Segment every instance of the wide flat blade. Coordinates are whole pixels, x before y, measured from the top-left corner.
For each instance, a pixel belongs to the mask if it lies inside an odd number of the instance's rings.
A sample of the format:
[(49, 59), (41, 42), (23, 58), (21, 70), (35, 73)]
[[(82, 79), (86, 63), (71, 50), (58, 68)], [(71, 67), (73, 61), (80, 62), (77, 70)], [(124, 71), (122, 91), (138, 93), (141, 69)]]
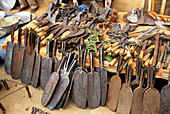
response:
[[(96, 108), (100, 105), (101, 93), (100, 84), (100, 80), (99, 73), (96, 72), (95, 71), (93, 76), (91, 72), (89, 73), (88, 74), (88, 106), (91, 108)], [(75, 100), (75, 95), (74, 98)]]
[(54, 109), (55, 107), (58, 103), (62, 96), (69, 84), (69, 78), (67, 77), (60, 77), (59, 80), (58, 85), (57, 83), (56, 89), (55, 89), (51, 99), (47, 106), (50, 110)]
[(103, 67), (99, 68), (101, 67), (96, 67), (96, 71), (99, 72), (100, 79), (101, 83), (100, 82), (101, 92), (101, 104), (99, 105), (104, 106), (105, 106), (106, 102), (107, 88), (107, 70)]
[(27, 85), (29, 85), (31, 82), (33, 70), (34, 64), (35, 55), (35, 51), (32, 51), (31, 55), (30, 53), (29, 55), (29, 51), (27, 48), (24, 53), (23, 63), (22, 67), (21, 76), (21, 82)]
[(51, 75), (52, 69), (52, 62), (51, 58), (47, 57), (44, 57), (42, 60), (41, 67), (40, 80), (40, 84), (42, 89), (44, 90), (45, 88), (45, 86)]
[(117, 111), (118, 114), (130, 114), (131, 107), (133, 96), (132, 90), (127, 86), (122, 86), (122, 88), (120, 92), (118, 104)]
[(41, 56), (38, 54), (36, 54), (34, 66), (33, 74), (31, 82), (31, 85), (36, 88), (38, 86), (40, 74), (41, 62)]
[(112, 76), (111, 80), (110, 78), (108, 93), (106, 105), (110, 110), (115, 111), (117, 107), (119, 97), (121, 85), (121, 81), (120, 77), (116, 76)]
[(161, 91), (160, 98), (160, 114), (168, 114), (170, 111), (170, 86), (168, 85), (164, 87), (163, 87)]
[(13, 48), (12, 57), (11, 70), (11, 74), (13, 79), (17, 79), (21, 78), (21, 72), (23, 60), (25, 47), (21, 46), (19, 51), (17, 48), (18, 44), (15, 44)]
[(133, 93), (133, 99), (131, 109), (131, 114), (142, 114), (143, 104), (143, 94), (144, 88), (141, 87), (140, 89), (139, 87), (135, 89)]
[(78, 70), (74, 72), (74, 78), (73, 91), (74, 101), (77, 107), (81, 108), (85, 108), (86, 107), (87, 99), (87, 83), (88, 81), (87, 74), (83, 71)]
[(12, 58), (13, 44), (10, 43), (12, 42), (7, 42), (6, 54), (5, 59), (5, 71), (8, 72), (6, 73), (10, 75), (11, 73), (11, 66)]
[(142, 114), (159, 114), (160, 104), (160, 96), (159, 91), (153, 88), (151, 89), (150, 87), (149, 89), (145, 91), (143, 99), (143, 110)]
[(55, 72), (53, 72), (48, 81), (45, 87), (41, 100), (41, 104), (44, 106), (46, 106), (50, 99), (55, 89), (59, 79), (59, 74)]

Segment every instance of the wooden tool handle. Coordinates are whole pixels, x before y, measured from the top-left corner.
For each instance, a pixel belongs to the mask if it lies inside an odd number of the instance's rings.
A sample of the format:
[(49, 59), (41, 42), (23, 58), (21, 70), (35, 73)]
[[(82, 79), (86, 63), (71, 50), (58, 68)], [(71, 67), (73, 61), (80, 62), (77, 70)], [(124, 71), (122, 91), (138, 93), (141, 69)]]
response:
[(149, 59), (150, 55), (151, 54), (147, 54), (147, 56), (146, 54), (142, 60), (144, 62), (145, 62)]
[(155, 46), (153, 58), (152, 65), (154, 68), (156, 66), (157, 58), (159, 45), (159, 35), (160, 34), (156, 35), (155, 40)]
[(124, 55), (125, 50), (126, 49), (122, 48), (119, 53), (120, 56)]
[(132, 66), (133, 62), (133, 58), (132, 57), (129, 59), (128, 66)]
[(148, 59), (144, 64), (145, 67), (148, 67), (149, 65), (149, 63), (150, 59)]
[(149, 40), (145, 40), (144, 44), (143, 45), (142, 49), (139, 56), (141, 58), (143, 58), (144, 51), (147, 45), (148, 41)]
[(156, 20), (155, 16), (150, 12), (148, 12), (149, 16), (153, 19)]
[(117, 58), (115, 58), (109, 63), (109, 67), (110, 65), (111, 67), (117, 62)]

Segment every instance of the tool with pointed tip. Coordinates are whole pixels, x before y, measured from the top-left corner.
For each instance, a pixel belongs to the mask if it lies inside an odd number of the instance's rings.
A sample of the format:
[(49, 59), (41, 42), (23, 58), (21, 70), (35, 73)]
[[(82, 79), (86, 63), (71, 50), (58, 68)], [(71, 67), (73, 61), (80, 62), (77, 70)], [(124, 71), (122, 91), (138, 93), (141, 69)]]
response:
[(158, 90), (154, 88), (155, 76), (155, 68), (153, 67), (151, 67), (150, 74), (151, 72), (150, 79), (150, 87), (144, 92), (143, 101), (143, 110), (142, 114), (159, 114), (160, 104), (160, 94)]
[(21, 82), (27, 85), (29, 85), (31, 82), (33, 71), (34, 63), (35, 55), (35, 51), (33, 45), (35, 42), (35, 38), (33, 32), (34, 31), (30, 31), (29, 36), (28, 43), (28, 45), (29, 43), (28, 48), (25, 49), (24, 54), (22, 67), (21, 76)]
[(133, 99), (131, 109), (131, 114), (142, 114), (142, 111), (143, 107), (142, 109), (143, 105), (143, 92), (144, 90), (143, 85), (145, 74), (146, 69), (144, 68), (141, 69), (141, 73), (139, 87), (136, 88), (133, 93)]
[(83, 59), (83, 50), (80, 50), (79, 53), (80, 53), (79, 58), (79, 66), (80, 68), (76, 70), (75, 71), (73, 75), (74, 75), (74, 79), (73, 90), (74, 101), (77, 107), (81, 108), (85, 108), (86, 107), (87, 99), (87, 87), (88, 79), (86, 71), (83, 70), (83, 65), (82, 61), (83, 63), (82, 57)]
[(66, 58), (65, 56), (63, 57), (58, 69), (57, 68), (57, 72), (53, 72), (50, 77), (45, 87), (41, 100), (41, 104), (44, 106), (48, 105), (46, 104), (50, 101), (50, 97), (51, 98), (56, 87), (59, 79), (59, 73), (62, 66)]
[(34, 62), (34, 65), (33, 74), (31, 82), (31, 84), (35, 89), (37, 87), (39, 83), (40, 75), (41, 61), (41, 57), (39, 53), (40, 47), (40, 38), (42, 38), (38, 36), (36, 42), (37, 42), (36, 47), (35, 64)]
[(117, 74), (110, 79), (108, 93), (106, 104), (106, 105), (110, 110), (114, 111), (118, 108), (117, 107), (119, 96), (120, 91), (121, 87), (121, 80), (119, 76), (120, 70), (119, 69), (121, 65), (122, 61), (122, 58), (124, 57), (119, 57), (117, 68)]
[(15, 27), (13, 24), (11, 27), (11, 42), (7, 42), (6, 52), (5, 61), (5, 69), (6, 73), (10, 75), (11, 73), (11, 69), (12, 55), (13, 48), (14, 42), (13, 44), (14, 39), (14, 35)]
[(87, 74), (88, 78), (88, 87), (87, 91), (88, 101), (88, 106), (91, 108), (96, 108), (100, 105), (101, 95), (100, 80), (99, 73), (94, 71), (94, 54), (93, 52), (89, 52), (90, 68), (90, 72)]
[(52, 97), (50, 101), (47, 105), (48, 109), (52, 110), (53, 109), (54, 109), (60, 100), (62, 96), (66, 90), (70, 82), (69, 76), (71, 71), (72, 71), (74, 67), (77, 62), (78, 61), (74, 59), (72, 63), (69, 68), (69, 69), (65, 75), (60, 76), (60, 79), (54, 92)]
[(52, 71), (52, 61), (51, 57), (52, 53), (52, 46), (53, 40), (49, 39), (47, 39), (47, 45), (46, 52), (46, 56), (42, 58), (41, 66), (40, 81), (41, 88), (44, 90), (46, 84), (51, 75)]
[(11, 71), (11, 75), (13, 79), (17, 79), (21, 78), (21, 74), (23, 59), (25, 47), (21, 45), (21, 33), (22, 31), (20, 27), (18, 30), (18, 44), (14, 44), (13, 49), (12, 56)]
[(165, 86), (161, 89), (160, 98), (160, 114), (168, 114), (170, 111), (170, 107), (169, 109), (170, 105), (170, 73), (169, 71), (168, 83), (169, 84)]
[[(133, 69), (132, 68), (128, 66), (126, 67), (129, 67), (129, 71), (128, 76), (126, 79), (126, 83), (123, 84), (120, 92), (118, 104), (117, 111), (118, 114), (130, 114), (131, 106), (132, 104), (133, 94), (130, 84), (131, 78), (133, 73)], [(128, 78), (128, 81), (127, 79)]]
[(104, 68), (103, 63), (104, 49), (103, 47), (99, 47), (99, 53), (100, 67), (96, 67), (96, 69), (95, 70), (99, 73), (100, 79), (101, 84), (100, 82), (101, 93), (101, 101), (100, 105), (103, 106), (105, 106), (106, 102), (107, 88), (107, 70)]

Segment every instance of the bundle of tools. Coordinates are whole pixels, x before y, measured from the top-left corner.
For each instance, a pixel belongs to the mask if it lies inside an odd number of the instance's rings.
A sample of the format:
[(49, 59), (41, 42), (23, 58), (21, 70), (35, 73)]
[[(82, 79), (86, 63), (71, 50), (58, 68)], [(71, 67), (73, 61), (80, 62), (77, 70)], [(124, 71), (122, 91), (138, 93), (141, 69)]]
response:
[[(150, 13), (137, 9), (135, 15), (135, 10), (132, 8), (132, 14), (124, 15), (124, 19), (127, 23), (122, 29), (121, 26), (117, 21), (113, 24), (117, 11), (104, 9), (101, 14), (96, 14), (96, 17), (92, 16), (85, 10), (79, 11), (76, 6), (63, 5), (58, 2), (50, 3), (48, 10), (35, 20), (32, 21), (26, 25), (14, 32), (14, 26), (12, 26), (11, 37), (11, 42), (7, 42), (5, 68), (6, 72), (12, 76), (12, 78), (17, 79), (21, 78), (21, 82), (27, 85), (31, 84), (35, 89), (39, 84), (44, 92), (41, 99), (41, 104), (49, 108), (50, 110), (55, 109), (66, 108), (67, 102), (70, 95), (77, 107), (86, 109), (87, 103), (90, 108), (96, 108), (99, 106), (106, 106), (113, 111), (117, 110), (118, 113), (158, 113), (160, 106), (159, 92), (154, 87), (155, 72), (158, 72), (163, 69), (170, 69), (170, 36), (160, 31), (163, 29), (157, 26), (150, 29), (135, 31), (136, 28), (141, 25), (155, 25), (155, 21), (151, 18), (149, 18)], [(111, 77), (109, 84), (109, 88), (107, 89), (108, 78), (107, 71), (103, 66), (113, 68), (117, 67), (117, 74)], [(126, 68), (125, 83), (121, 86), (121, 80), (119, 76), (120, 72)], [(148, 84), (145, 90), (143, 84), (146, 68), (147, 72)], [(46, 50), (46, 56), (41, 57), (39, 52), (40, 48)], [(16, 33), (18, 37), (18, 43), (14, 43), (14, 37)], [(136, 74), (136, 79), (131, 82), (132, 74)], [(137, 24), (135, 25), (129, 25), (129, 21)], [(162, 100), (162, 104), (166, 104), (166, 100)], [(62, 54), (62, 58), (59, 58), (58, 54)], [(145, 13), (148, 14), (148, 18), (145, 18)], [(91, 66), (89, 71), (86, 66)], [(78, 53), (78, 65), (77, 62), (77, 51)], [(25, 43), (21, 42), (23, 37)], [(167, 91), (165, 87), (162, 91)], [(164, 95), (162, 99), (168, 97)], [(165, 110), (162, 105), (161, 110)], [(111, 16), (110, 20), (107, 16)]]

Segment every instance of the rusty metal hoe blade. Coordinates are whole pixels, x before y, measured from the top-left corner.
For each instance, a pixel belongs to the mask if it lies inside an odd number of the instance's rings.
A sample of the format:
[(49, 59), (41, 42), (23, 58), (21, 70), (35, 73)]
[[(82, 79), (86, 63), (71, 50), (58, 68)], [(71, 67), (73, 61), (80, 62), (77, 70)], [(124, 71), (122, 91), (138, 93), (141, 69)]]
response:
[(74, 101), (77, 107), (81, 108), (85, 108), (86, 107), (87, 99), (87, 83), (88, 81), (87, 74), (83, 69), (83, 65), (82, 61), (83, 51), (80, 50), (79, 55), (79, 61), (80, 69), (76, 70), (75, 71), (73, 75), (74, 75), (74, 79), (73, 90)]
[(160, 94), (158, 90), (154, 88), (155, 74), (155, 68), (153, 67), (151, 67), (151, 71), (149, 72), (151, 72), (150, 81), (150, 88), (149, 88), (144, 92), (143, 103), (143, 110), (142, 114), (149, 114), (147, 113), (154, 114), (159, 114), (160, 104)]
[(131, 114), (142, 114), (143, 104), (143, 94), (144, 88), (142, 87), (144, 78), (145, 77), (145, 73), (146, 69), (144, 68), (141, 69), (141, 73), (139, 87), (136, 88), (133, 93), (133, 98), (131, 110)]
[(35, 41), (33, 36), (34, 36), (33, 32), (31, 31), (30, 30), (29, 40), (29, 44), (28, 48), (25, 49), (24, 54), (22, 67), (21, 76), (21, 82), (27, 85), (29, 85), (31, 82), (33, 71), (34, 63), (35, 55), (35, 51), (33, 47), (34, 42), (35, 44), (34, 40)]
[(64, 77), (63, 79), (60, 77), (59, 81), (56, 88), (50, 101), (47, 105), (47, 106), (50, 110), (54, 109), (60, 100), (62, 96), (66, 90), (70, 82), (69, 76), (71, 71), (73, 70), (73, 68), (77, 62), (77, 60), (73, 60), (73, 64), (72, 62), (71, 66), (65, 75), (66, 76), (61, 76)]
[(13, 25), (11, 28), (11, 42), (7, 42), (6, 52), (5, 61), (5, 69), (6, 73), (10, 75), (11, 74), (11, 70), (12, 56), (13, 47), (14, 43), (13, 45), (14, 37), (15, 26)]
[(100, 80), (99, 73), (94, 71), (94, 56), (93, 54), (95, 53), (91, 52), (89, 53), (90, 67), (91, 71), (87, 74), (88, 78), (88, 90), (87, 88), (88, 93), (87, 91), (88, 95), (87, 93), (88, 99), (88, 106), (91, 108), (96, 108), (100, 105), (101, 95)]
[(50, 99), (55, 89), (59, 79), (59, 74), (61, 67), (63, 64), (66, 58), (65, 56), (64, 56), (61, 62), (57, 71), (58, 72), (53, 72), (50, 77), (45, 87), (41, 100), (41, 104), (44, 106), (46, 106)]
[(105, 106), (106, 102), (107, 87), (107, 70), (104, 68), (103, 63), (104, 49), (103, 47), (99, 47), (99, 55), (100, 63), (100, 67), (96, 67), (96, 70), (99, 74), (101, 83), (99, 84), (101, 84), (100, 89), (101, 87), (101, 101), (100, 105), (103, 106)]
[(123, 84), (121, 89), (118, 103), (117, 112), (119, 114), (130, 114), (131, 107), (132, 103), (133, 95), (132, 90), (130, 84), (131, 78), (133, 73), (133, 69), (129, 67), (129, 71), (128, 82)]
[(20, 27), (18, 30), (18, 44), (14, 44), (13, 48), (12, 57), (11, 70), (11, 74), (13, 79), (17, 79), (21, 78), (21, 72), (23, 60), (24, 53), (25, 47), (21, 45), (21, 33), (22, 31)]
[(46, 57), (43, 57), (42, 59), (41, 66), (40, 81), (41, 88), (44, 90), (46, 84), (51, 75), (52, 71), (52, 61), (51, 56), (52, 52), (51, 54), (52, 50), (52, 45), (53, 41), (51, 39), (47, 39), (47, 44), (46, 55), (47, 53)]
[(110, 110), (115, 111), (117, 107), (118, 101), (119, 96), (121, 87), (121, 80), (119, 76), (120, 70), (119, 71), (119, 66), (120, 66), (122, 61), (122, 57), (120, 57), (118, 61), (117, 70), (117, 74), (110, 79), (108, 93), (106, 104), (106, 105)]
[(161, 96), (160, 101), (160, 114), (168, 114), (170, 111), (170, 74), (169, 72), (168, 84), (169, 85), (167, 85), (162, 88), (160, 96)]

